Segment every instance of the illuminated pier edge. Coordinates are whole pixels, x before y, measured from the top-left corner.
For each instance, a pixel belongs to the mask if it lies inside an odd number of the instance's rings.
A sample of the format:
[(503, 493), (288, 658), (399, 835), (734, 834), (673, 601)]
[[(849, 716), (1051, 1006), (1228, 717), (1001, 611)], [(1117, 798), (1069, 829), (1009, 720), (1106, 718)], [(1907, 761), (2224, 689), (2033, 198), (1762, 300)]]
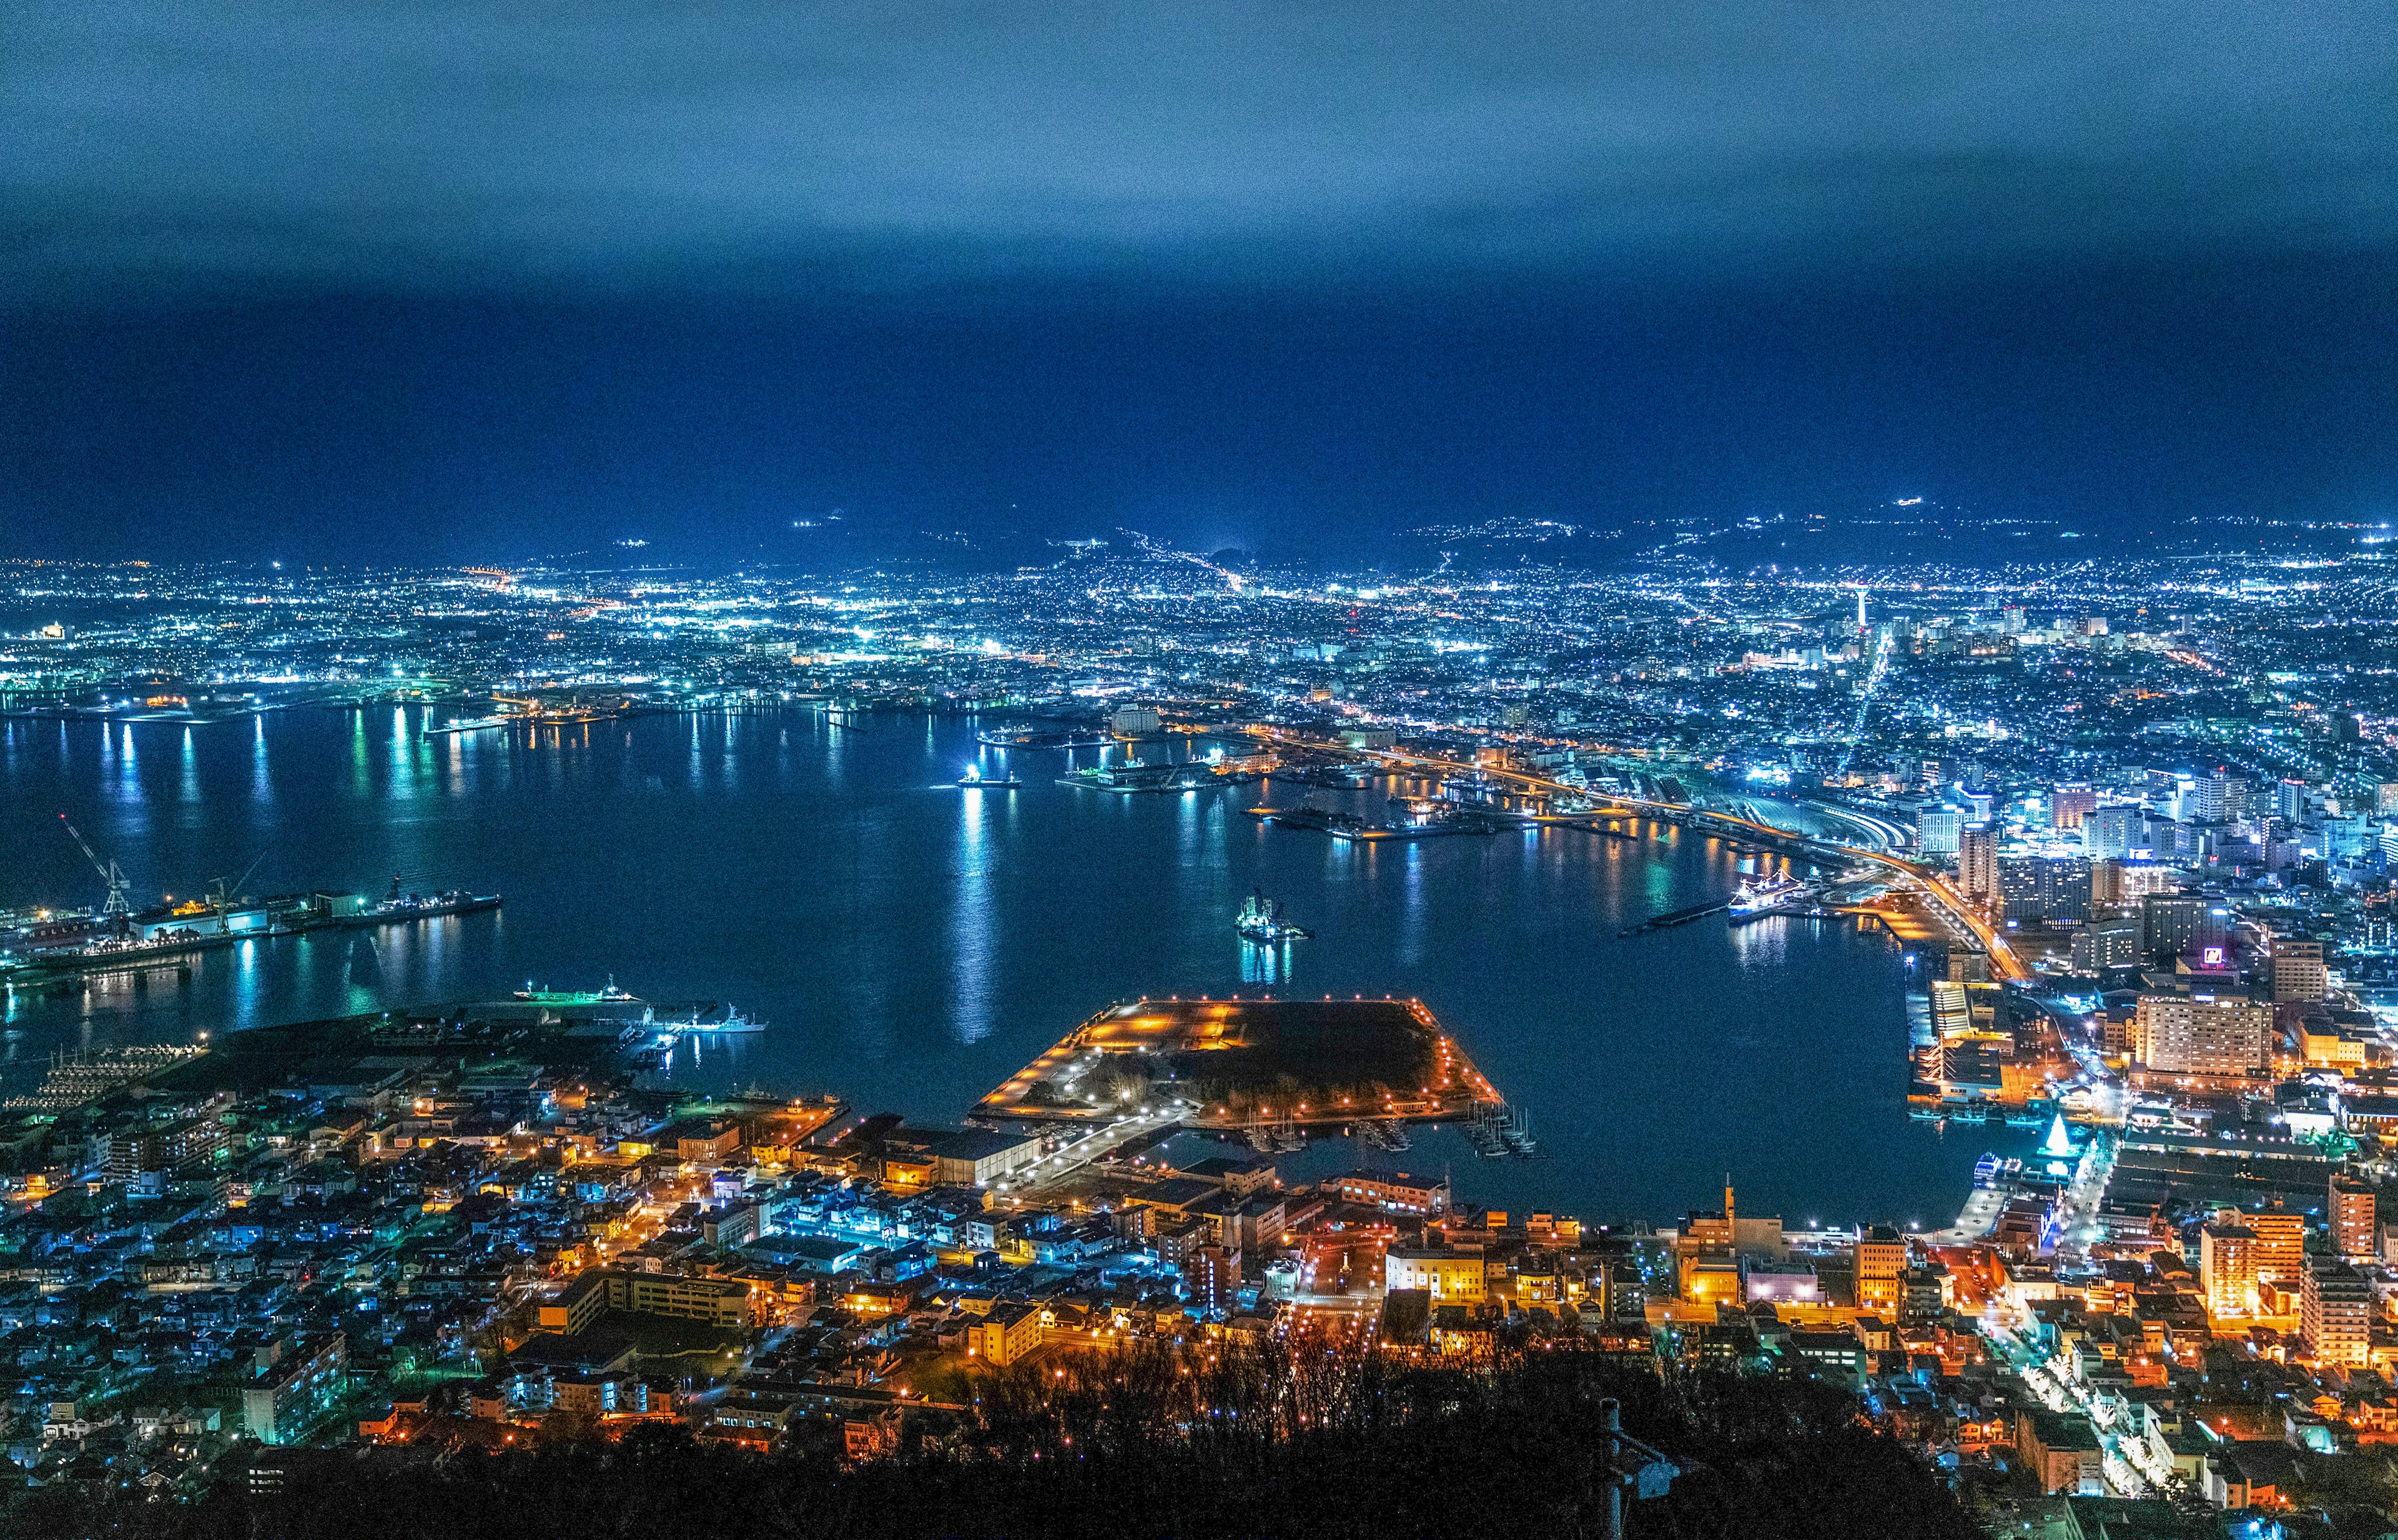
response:
[[(1117, 1115), (1116, 1109), (1086, 1102), (1068, 1104), (1028, 1100), (1039, 1086), (1058, 1084), (1076, 1063), (1110, 1054), (1185, 1054), (1256, 1047), (1242, 1035), (1249, 1020), (1278, 1028), (1283, 1013), (1383, 1018), (1394, 1026), (1406, 1021), (1430, 1034), (1430, 1083), (1401, 1095), (1397, 1087), (1370, 1103), (1311, 1093), (1273, 1103), (1182, 1101), (1184, 1126), (1204, 1130), (1242, 1130), (1261, 1120), (1321, 1129), (1365, 1122), (1435, 1122), (1466, 1119), (1506, 1106), (1505, 1099), (1475, 1066), (1421, 1000), (1393, 995), (1308, 998), (1238, 995), (1142, 997), (1131, 1002), (1115, 1001), (1095, 1013), (977, 1102), (972, 1115), (1063, 1122), (1103, 1121)], [(1340, 1065), (1313, 1066), (1325, 1082), (1339, 1080)]]

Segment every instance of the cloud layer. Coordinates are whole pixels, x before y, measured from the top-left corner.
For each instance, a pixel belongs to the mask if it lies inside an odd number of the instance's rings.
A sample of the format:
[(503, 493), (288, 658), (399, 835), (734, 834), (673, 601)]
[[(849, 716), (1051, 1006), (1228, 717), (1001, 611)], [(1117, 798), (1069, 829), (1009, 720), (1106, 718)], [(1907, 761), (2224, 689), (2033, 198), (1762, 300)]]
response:
[(2028, 257), (2384, 246), (2398, 238), (2398, 34), (2388, 5), (1969, 4), (1877, 7), (1625, 0), (1582, 4), (1041, 4), (476, 3), (230, 4), (223, 0), (23, 0), (0, 25), (0, 296), (92, 301), (291, 289), (517, 293), (886, 289), (978, 279), (1223, 280), (1345, 288), (1459, 274), (2003, 263)]

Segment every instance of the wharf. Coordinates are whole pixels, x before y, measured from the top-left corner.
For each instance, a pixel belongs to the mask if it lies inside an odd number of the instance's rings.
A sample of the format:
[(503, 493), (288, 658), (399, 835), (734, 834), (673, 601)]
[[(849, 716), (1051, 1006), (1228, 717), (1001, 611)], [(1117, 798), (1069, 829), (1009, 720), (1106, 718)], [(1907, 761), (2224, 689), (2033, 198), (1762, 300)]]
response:
[(1488, 835), (1497, 832), (1496, 823), (1481, 817), (1462, 817), (1435, 824), (1415, 825), (1369, 824), (1354, 815), (1309, 807), (1285, 808), (1262, 805), (1245, 810), (1261, 822), (1319, 831), (1340, 841), (1365, 844), (1400, 843), (1450, 835)]
[(1930, 1240), (1936, 1245), (1965, 1245), (1978, 1241), (1987, 1236), (2004, 1209), (2011, 1194), (2005, 1187), (1992, 1185), (1976, 1185), (1970, 1195), (1955, 1224), (1946, 1230), (1933, 1233)]
[[(11, 966), (0, 966), (0, 988), (32, 987), (73, 979), (168, 969), (188, 970), (193, 955), (229, 948), (241, 941), (302, 935), (323, 930), (397, 925), (496, 910), (503, 905), (501, 895), (457, 895), (419, 901), (400, 899), (352, 913), (326, 912), (301, 905), (269, 914), (264, 924), (240, 928), (170, 934), (135, 944), (53, 955), (38, 955)], [(203, 923), (215, 918), (211, 913), (193, 916)]]
[(1178, 794), (1252, 783), (1263, 777), (1256, 772), (1218, 770), (1192, 761), (1169, 766), (1097, 767), (1057, 777), (1058, 784), (1119, 794)]
[(502, 715), (475, 719), (462, 719), (436, 725), (426, 726), (422, 731), (422, 736), (428, 738), (438, 736), (462, 735), (497, 728), (504, 728), (519, 722), (531, 722), (536, 720), (528, 716), (515, 715)]
[(1263, 1122), (1293, 1128), (1340, 1128), (1362, 1122), (1456, 1121), (1502, 1101), (1421, 1004), (1392, 998), (1316, 1001), (1236, 998), (1119, 1001), (1093, 1015), (977, 1104), (974, 1117), (1020, 1119), (1068, 1127), (1117, 1124), (1131, 1110), (1199, 1129), (1241, 1133)]
[(1730, 900), (1718, 900), (1665, 912), (1618, 930), (1618, 938), (1623, 939), (1691, 923), (1710, 915), (1729, 912)]
[(1843, 912), (1818, 902), (1799, 903), (1796, 902), (1747, 912), (1736, 912), (1729, 914), (1729, 923), (1734, 926), (1775, 917), (1808, 919), (1836, 918)]

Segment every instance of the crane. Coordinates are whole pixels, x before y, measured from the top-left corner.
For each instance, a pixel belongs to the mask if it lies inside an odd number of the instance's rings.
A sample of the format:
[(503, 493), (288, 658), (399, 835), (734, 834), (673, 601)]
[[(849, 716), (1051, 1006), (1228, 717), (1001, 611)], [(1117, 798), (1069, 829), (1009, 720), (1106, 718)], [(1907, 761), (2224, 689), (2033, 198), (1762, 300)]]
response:
[(104, 863), (64, 813), (60, 813), (61, 819), (89, 862), (108, 885), (108, 891), (102, 912), (103, 917), (111, 922), (112, 929), (121, 936), (129, 927), (130, 911), (127, 896), (127, 879), (113, 857)]
[(263, 860), (263, 851), (249, 865), (240, 876), (229, 883), (222, 877), (217, 878), (211, 885), (211, 900), (217, 918), (217, 927), (220, 934), (230, 933), (228, 914), (232, 896), (236, 893)]

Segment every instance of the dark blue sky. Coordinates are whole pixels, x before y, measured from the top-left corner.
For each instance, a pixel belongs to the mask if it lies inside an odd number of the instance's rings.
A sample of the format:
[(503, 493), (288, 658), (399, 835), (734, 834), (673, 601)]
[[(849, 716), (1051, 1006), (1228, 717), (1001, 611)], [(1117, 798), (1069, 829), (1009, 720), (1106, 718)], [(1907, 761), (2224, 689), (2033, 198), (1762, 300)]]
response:
[(472, 560), (646, 537), (677, 555), (811, 554), (791, 521), (842, 509), (850, 527), (1088, 534), (1127, 523), (1198, 543), (1340, 551), (1427, 520), (1521, 513), (1583, 520), (1850, 507), (1905, 494), (2127, 529), (2195, 512), (2344, 518), (2398, 515), (2398, 37), (2385, 5), (1849, 7), (1704, 4), (918, 6), (276, 7), (34, 0), (0, 32), (0, 554)]

